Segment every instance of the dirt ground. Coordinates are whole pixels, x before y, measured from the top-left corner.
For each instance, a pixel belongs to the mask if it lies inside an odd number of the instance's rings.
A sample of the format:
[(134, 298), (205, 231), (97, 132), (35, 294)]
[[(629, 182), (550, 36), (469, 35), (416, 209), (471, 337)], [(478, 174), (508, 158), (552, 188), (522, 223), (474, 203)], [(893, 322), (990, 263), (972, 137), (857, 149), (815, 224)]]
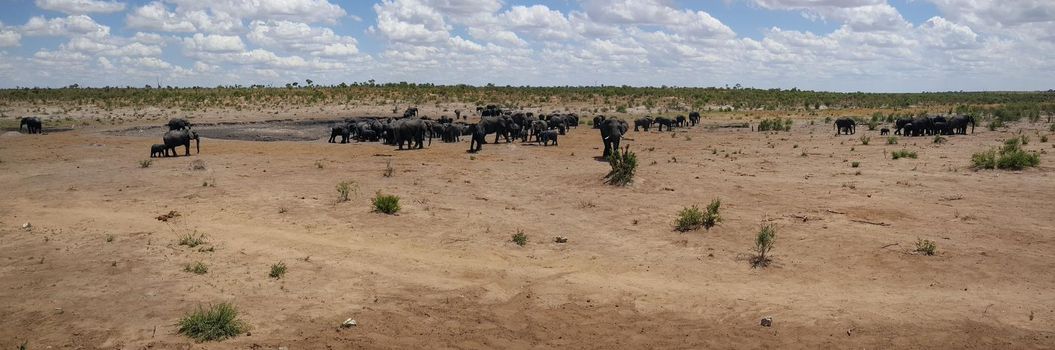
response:
[[(628, 142), (640, 161), (635, 184), (621, 189), (601, 183), (609, 165), (594, 158), (601, 154), (599, 133), (585, 125), (570, 131), (555, 148), (520, 143), (488, 145), (475, 157), (466, 153), (468, 139), (455, 145), (434, 141), (428, 149), (404, 152), (376, 143), (328, 144), (324, 140), (260, 142), (204, 138), (198, 155), (159, 159), (142, 169), (150, 144), (160, 142), (160, 128), (135, 134), (115, 132), (159, 123), (145, 118), (40, 135), (0, 132), (0, 348), (71, 349), (576, 348), (973, 348), (1055, 348), (1055, 170), (1052, 144), (1039, 142), (1048, 125), (1022, 123), (995, 132), (979, 127), (972, 136), (950, 136), (947, 144), (933, 144), (930, 137), (900, 138), (897, 146), (862, 126), (856, 136), (834, 136), (830, 125), (798, 119), (791, 132), (759, 133), (744, 129), (698, 127), (671, 132), (628, 132)], [(226, 301), (236, 304), (252, 333), (220, 342), (198, 344), (176, 333), (175, 321), (196, 307)], [(1032, 138), (1026, 149), (1043, 151), (1041, 167), (1017, 172), (970, 170), (970, 154), (996, 145), (1021, 131)], [(672, 229), (676, 213), (685, 206), (704, 205), (718, 197), (723, 222), (709, 230), (681, 233)], [(763, 221), (779, 227), (772, 266), (751, 268), (754, 237)], [(371, 199), (377, 191), (400, 196), (403, 210), (395, 217), (371, 212)], [(208, 243), (195, 249), (177, 245), (178, 233), (204, 232)], [(936, 256), (914, 253), (917, 238), (935, 240)], [(336, 183), (353, 181), (351, 200), (337, 204)], [(182, 271), (183, 265), (200, 261), (210, 268), (203, 276)], [(288, 264), (288, 273), (281, 279), (268, 278), (270, 264)], [(890, 151), (917, 150), (920, 158), (891, 160)], [(226, 121), (229, 113), (214, 111), (196, 121)], [(509, 238), (520, 230), (529, 236), (527, 246), (519, 247)], [(182, 215), (166, 222), (155, 218), (171, 210)], [(358, 327), (340, 329), (346, 318), (356, 319)], [(731, 121), (704, 117), (704, 126)], [(758, 325), (767, 316), (774, 318), (772, 328)], [(204, 161), (204, 170), (193, 170), (193, 161)], [(381, 175), (388, 164), (394, 169), (392, 177)], [(861, 135), (871, 135), (870, 145), (861, 145)]]

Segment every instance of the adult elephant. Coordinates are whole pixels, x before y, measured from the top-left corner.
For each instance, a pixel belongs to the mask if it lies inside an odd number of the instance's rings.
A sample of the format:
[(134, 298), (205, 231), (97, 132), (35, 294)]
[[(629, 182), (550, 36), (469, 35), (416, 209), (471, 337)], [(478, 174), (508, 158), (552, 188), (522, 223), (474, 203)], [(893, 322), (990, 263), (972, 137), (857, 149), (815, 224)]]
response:
[(410, 118), (415, 117), (418, 115), (419, 109), (416, 107), (410, 107), (405, 110), (403, 116), (405, 118)]
[(675, 125), (679, 127), (685, 127), (686, 125), (686, 117), (683, 115), (678, 115), (675, 120)]
[(689, 121), (691, 126), (695, 126), (699, 124), (701, 117), (700, 113), (694, 111), (689, 114)]
[(32, 134), (38, 134), (42, 133), (42, 122), (40, 118), (34, 117), (25, 117), (21, 119), (19, 131), (21, 132), (23, 127), (26, 127), (27, 133)]
[(351, 136), (352, 125), (343, 124), (337, 124), (331, 128), (331, 134), (328, 143), (335, 143), (336, 137), (339, 136), (341, 137), (341, 144), (349, 143), (348, 142)]
[(595, 129), (599, 129), (601, 125), (606, 118), (606, 117), (602, 115), (598, 115), (593, 118), (593, 128)]
[(895, 121), (895, 130), (894, 134), (897, 135), (902, 135), (906, 133), (902, 130), (904, 130), (906, 125), (910, 124), (914, 121), (913, 120), (912, 118), (900, 118)]
[(976, 122), (974, 116), (966, 116), (962, 115), (951, 118), (948, 123), (951, 130), (953, 134), (960, 134), (967, 135), (967, 127), (969, 123), (971, 127), (971, 133), (973, 134)]
[(171, 130), (178, 130), (189, 129), (192, 124), (187, 120), (183, 118), (172, 118), (165, 125)]
[(479, 123), (477, 123), (479, 130), (485, 133), (485, 135), (493, 133), (497, 135), (493, 143), (497, 144), (499, 137), (504, 137), (507, 143), (511, 142), (511, 139), (509, 135), (510, 126), (512, 119), (500, 116), (490, 116), (486, 117), (482, 117)]
[(564, 116), (564, 120), (567, 128), (576, 128), (576, 130), (579, 123), (579, 118), (577, 114), (571, 113), (573, 114), (568, 114)]
[(910, 134), (912, 136), (920, 136), (929, 135), (933, 130), (933, 123), (930, 117), (922, 116), (913, 119), (912, 123), (913, 127)]
[(408, 149), (422, 149), (425, 145), (424, 139), (428, 135), (430, 147), (432, 138), (427, 125), (426, 121), (419, 119), (404, 119), (396, 121), (392, 124), (392, 128), (395, 142), (398, 146), (399, 151), (403, 149), (406, 142)]
[(666, 126), (668, 131), (672, 131), (673, 125), (674, 127), (674, 122), (672, 119), (664, 117), (657, 117), (654, 119), (654, 123), (658, 125), (658, 128), (661, 133), (663, 131), (663, 127)]
[(565, 116), (557, 115), (553, 115), (549, 117), (547, 122), (550, 128), (557, 128), (560, 135), (565, 135), (567, 129), (569, 124)]
[(535, 141), (539, 141), (540, 134), (548, 130), (548, 123), (543, 120), (536, 120), (531, 124), (532, 133), (535, 137)]
[(944, 134), (951, 131), (948, 127), (948, 123), (947, 119), (943, 116), (934, 116), (930, 117), (929, 116), (931, 128), (930, 133), (932, 135), (939, 135)]
[(645, 132), (648, 132), (654, 120), (649, 116), (648, 116), (634, 120), (634, 130), (635, 132), (639, 131), (639, 128), (643, 128)]
[(836, 129), (836, 136), (837, 136), (845, 132), (845, 134), (850, 135), (855, 134), (856, 123), (852, 118), (839, 118), (835, 120), (834, 125)]
[(163, 139), (166, 148), (165, 155), (168, 156), (168, 151), (171, 150), (174, 156), (179, 156), (176, 147), (181, 146), (185, 146), (185, 155), (187, 156), (191, 155), (189, 151), (191, 140), (195, 140), (196, 149), (196, 153), (200, 154), (200, 139), (197, 133), (187, 129), (181, 130), (170, 130), (164, 134)]
[(613, 118), (614, 119), (608, 119), (603, 122), (600, 128), (601, 135), (604, 146), (603, 156), (605, 159), (615, 150), (619, 150), (619, 143), (623, 135), (628, 131), (629, 127), (628, 123), (622, 120)]

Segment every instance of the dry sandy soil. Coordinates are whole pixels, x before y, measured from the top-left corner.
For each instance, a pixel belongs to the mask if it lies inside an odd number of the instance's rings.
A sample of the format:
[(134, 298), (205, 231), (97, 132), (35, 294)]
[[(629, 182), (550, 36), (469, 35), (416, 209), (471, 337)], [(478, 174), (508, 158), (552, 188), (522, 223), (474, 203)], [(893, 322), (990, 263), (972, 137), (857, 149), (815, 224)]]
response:
[[(1038, 142), (1047, 125), (1016, 124), (1004, 131), (979, 130), (937, 146), (928, 138), (902, 138), (896, 146), (862, 127), (857, 136), (834, 137), (830, 125), (799, 120), (790, 133), (764, 134), (742, 129), (691, 128), (671, 133), (627, 133), (640, 164), (635, 184), (621, 189), (601, 183), (609, 165), (593, 158), (600, 155), (598, 131), (583, 126), (561, 138), (558, 148), (515, 143), (486, 146), (475, 158), (465, 153), (468, 139), (458, 144), (434, 143), (423, 151), (401, 151), (379, 144), (327, 144), (324, 140), (267, 142), (203, 139), (200, 155), (155, 160), (150, 168), (139, 168), (162, 131), (151, 128), (131, 137), (126, 124), (36, 135), (0, 133), (0, 348), (13, 349), (26, 340), (30, 349), (126, 349), (519, 348), (1055, 348), (1055, 171), (1052, 144)], [(216, 343), (196, 343), (176, 333), (175, 321), (196, 307), (226, 301), (236, 304), (252, 333)], [(1032, 137), (1027, 149), (1044, 151), (1041, 167), (1019, 172), (970, 170), (969, 156), (1021, 131)], [(679, 234), (672, 227), (677, 212), (685, 206), (706, 204), (721, 198), (723, 222), (711, 229)], [(763, 221), (779, 225), (773, 266), (750, 267), (754, 237)], [(371, 212), (370, 198), (378, 191), (401, 196), (403, 210), (395, 217)], [(177, 245), (177, 233), (204, 232), (211, 251)], [(349, 202), (337, 203), (336, 183), (353, 180), (356, 189)], [(937, 256), (914, 253), (917, 237), (937, 241)], [(290, 268), (282, 279), (268, 278), (269, 265), (282, 261)], [(182, 271), (183, 265), (201, 260), (210, 268), (203, 276)], [(888, 152), (905, 148), (918, 151), (919, 159), (891, 159)], [(520, 229), (530, 238), (523, 248), (509, 240)], [(174, 209), (182, 215), (165, 223), (155, 218)], [(358, 328), (339, 329), (346, 317), (358, 320)], [(772, 328), (758, 325), (765, 316), (774, 317)], [(381, 176), (388, 161), (394, 169), (393, 177)], [(201, 160), (206, 169), (193, 171), (190, 163)], [(860, 145), (861, 134), (872, 136), (871, 145)], [(553, 243), (555, 235), (569, 238), (566, 244)], [(704, 118), (704, 125), (729, 122)]]

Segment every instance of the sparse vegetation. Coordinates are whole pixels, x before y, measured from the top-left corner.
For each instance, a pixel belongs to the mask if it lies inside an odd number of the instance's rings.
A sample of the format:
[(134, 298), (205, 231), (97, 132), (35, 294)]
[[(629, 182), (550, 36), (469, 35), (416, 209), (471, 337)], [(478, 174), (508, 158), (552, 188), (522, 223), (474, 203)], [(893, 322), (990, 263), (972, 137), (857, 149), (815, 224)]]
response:
[(152, 159), (143, 159), (145, 160), (140, 160), (139, 163), (138, 162), (140, 168), (148, 168), (152, 165), (153, 161)]
[(348, 201), (351, 193), (357, 192), (358, 188), (357, 184), (353, 181), (343, 181), (337, 184), (336, 189), (338, 193), (338, 197), (337, 202), (340, 203)]
[(1006, 140), (1003, 146), (998, 149), (993, 149), (973, 154), (972, 157), (972, 164), (975, 169), (993, 169), (1020, 170), (1029, 167), (1034, 167), (1040, 164), (1040, 157), (1037, 153), (1025, 151), (1021, 147), (1021, 138), (1017, 137)]
[(935, 144), (943, 144), (947, 142), (947, 139), (944, 137), (940, 135), (935, 135), (935, 136), (932, 142)]
[(391, 165), (391, 161), (387, 161), (384, 169), (382, 173), (383, 177), (392, 177), (394, 173), (394, 169)]
[(678, 213), (678, 217), (675, 223), (675, 229), (682, 232), (696, 230), (702, 227), (708, 230), (722, 221), (719, 212), (721, 203), (719, 199), (714, 199), (707, 207), (705, 212), (701, 211), (696, 205), (683, 209)]
[(915, 245), (915, 251), (929, 256), (935, 255), (937, 247), (935, 243), (932, 241), (924, 239), (918, 239)]
[(851, 166), (854, 168), (858, 168), (860, 166), (860, 162), (856, 161), (855, 161), (851, 163)]
[(399, 203), (400, 197), (393, 195), (383, 195), (379, 190), (372, 200), (374, 211), (386, 214), (396, 214), (401, 208)]
[(513, 242), (519, 246), (524, 246), (527, 244), (528, 238), (526, 234), (521, 230), (518, 229), (516, 233), (512, 236), (512, 242)]
[(193, 264), (189, 264), (189, 263), (184, 266), (184, 271), (189, 272), (200, 275), (208, 272), (208, 266), (203, 263), (199, 261)]
[(767, 118), (760, 121), (758, 126), (757, 131), (761, 132), (766, 131), (789, 131), (793, 123), (792, 118), (785, 118), (777, 117), (771, 119)]
[(178, 236), (178, 244), (182, 246), (186, 246), (192, 248), (202, 245), (206, 243), (206, 238), (204, 233), (199, 234), (196, 230), (195, 232), (182, 234)]
[(900, 150), (899, 150), (891, 152), (892, 158), (892, 159), (896, 160), (902, 158), (910, 158), (915, 159), (919, 158), (917, 152), (904, 149)]
[(752, 265), (755, 267), (765, 267), (770, 263), (771, 259), (769, 255), (774, 246), (776, 237), (776, 228), (775, 224), (763, 224), (756, 236), (755, 245), (755, 255), (752, 259)]
[(1047, 143), (1048, 141), (1048, 135), (1041, 135), (1039, 139), (1041, 143)]
[(247, 331), (249, 327), (246, 323), (238, 319), (238, 310), (230, 303), (221, 303), (207, 308), (203, 308), (199, 306), (197, 310), (188, 314), (178, 321), (177, 333), (192, 338), (199, 342), (223, 340), (237, 336)]
[(867, 136), (864, 135), (860, 137), (860, 141), (862, 145), (869, 145), (871, 137)]
[(637, 159), (635, 154), (629, 150), (629, 145), (621, 152), (617, 149), (613, 150), (608, 159), (611, 170), (604, 178), (606, 183), (615, 186), (625, 186), (633, 182), (633, 178), (637, 167)]
[(281, 278), (285, 275), (287, 271), (287, 265), (283, 262), (278, 262), (270, 266), (269, 277), (277, 279)]
[(196, 159), (190, 162), (190, 169), (193, 170), (199, 171), (204, 170), (206, 169), (206, 165), (204, 161), (200, 159)]
[(894, 136), (889, 136), (886, 141), (888, 142), (885, 142), (889, 145), (894, 145), (898, 144), (898, 138)]

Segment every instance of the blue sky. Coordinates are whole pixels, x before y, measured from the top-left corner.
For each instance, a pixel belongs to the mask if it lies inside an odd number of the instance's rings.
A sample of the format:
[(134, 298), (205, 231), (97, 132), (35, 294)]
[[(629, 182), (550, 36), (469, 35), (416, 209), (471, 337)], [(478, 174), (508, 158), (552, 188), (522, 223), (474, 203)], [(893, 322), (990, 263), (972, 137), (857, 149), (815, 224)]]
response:
[(102, 0), (6, 0), (0, 13), (0, 87), (82, 85), (86, 86), (164, 84), (184, 86), (242, 84), (278, 85), (308, 79), (324, 84), (370, 80), (423, 82), (443, 84), (576, 85), (608, 84), (694, 86), (735, 85), (845, 91), (1039, 90), (1051, 89), (1055, 67), (1055, 1), (1017, 0), (757, 0), (694, 1), (674, 0), (378, 0), (364, 1), (306, 0), (175, 0), (138, 1)]

